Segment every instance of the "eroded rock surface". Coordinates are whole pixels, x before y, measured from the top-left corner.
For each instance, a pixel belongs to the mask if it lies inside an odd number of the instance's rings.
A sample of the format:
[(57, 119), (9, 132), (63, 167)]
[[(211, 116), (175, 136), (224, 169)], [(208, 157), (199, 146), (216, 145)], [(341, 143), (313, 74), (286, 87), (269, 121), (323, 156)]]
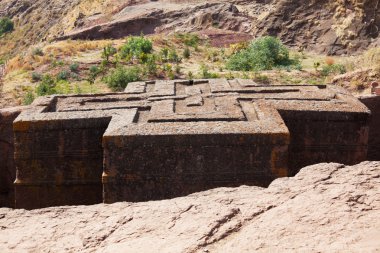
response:
[(23, 110), (27, 107), (19, 107), (0, 109), (0, 207), (14, 207), (14, 190), (13, 183), (15, 179), (16, 175), (14, 160), (14, 144), (12, 123), (21, 112)]
[[(0, 5), (0, 16), (9, 16), (19, 25), (24, 28), (12, 39), (19, 43), (18, 48), (45, 40), (58, 39), (100, 39), (104, 38), (113, 39), (133, 35), (175, 32), (199, 32), (208, 34), (213, 45), (223, 45), (265, 35), (271, 35), (279, 37), (288, 46), (315, 51), (319, 53), (337, 55), (351, 53), (366, 50), (370, 47), (379, 46), (380, 8), (379, 2), (374, 0), (349, 0), (345, 1), (327, 0), (310, 1), (288, 0), (235, 0), (231, 1), (223, 0), (211, 0), (207, 1), (191, 0), (184, 1), (162, 0), (151, 1), (143, 0), (126, 1), (122, 0), (36, 0), (1, 0)], [(32, 28), (27, 24), (35, 24)], [(27, 42), (22, 38), (28, 38)]]
[(220, 188), (170, 200), (140, 203), (118, 203), (110, 205), (103, 205), (47, 208), (33, 211), (0, 209), (0, 252), (7, 252), (139, 252), (281, 252), (298, 250), (308, 252), (375, 252), (380, 249), (380, 166), (380, 162), (365, 162), (355, 166), (346, 166), (332, 163), (310, 166), (303, 169), (293, 178), (284, 178), (275, 180), (268, 189), (258, 187)]

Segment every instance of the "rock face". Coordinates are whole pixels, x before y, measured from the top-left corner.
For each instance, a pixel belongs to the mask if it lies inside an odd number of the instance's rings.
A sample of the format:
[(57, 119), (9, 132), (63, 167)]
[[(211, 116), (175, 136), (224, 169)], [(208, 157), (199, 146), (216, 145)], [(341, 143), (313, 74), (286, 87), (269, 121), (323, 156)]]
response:
[[(171, 9), (162, 4), (145, 3), (135, 6), (128, 6), (112, 17), (111, 21), (105, 21), (99, 18), (99, 23), (94, 22), (92, 16), (80, 18), (96, 25), (82, 27), (78, 27), (61, 38), (77, 39), (118, 38), (128, 35), (138, 35), (139, 29), (146, 34), (177, 31), (182, 32), (194, 32), (212, 29), (214, 31), (211, 41), (224, 39), (226, 31), (238, 32), (234, 36), (239, 37), (243, 34), (255, 37), (266, 35), (278, 36), (288, 45), (327, 54), (343, 54), (367, 49), (371, 45), (377, 45), (380, 21), (377, 17), (380, 11), (379, 5), (373, 0), (359, 1), (354, 0), (345, 2), (328, 0), (303, 2), (296, 0), (280, 0), (278, 1), (227, 1), (212, 1), (201, 4), (189, 6), (185, 3), (177, 4)], [(145, 11), (136, 11), (139, 7)], [(134, 16), (133, 13), (140, 13)]]
[(338, 164), (320, 164), (304, 168), (293, 178), (276, 179), (268, 188), (249, 187), (245, 186), (237, 188), (220, 188), (205, 192), (201, 192), (185, 197), (162, 201), (139, 203), (118, 203), (110, 205), (101, 204), (92, 206), (59, 207), (28, 211), (22, 210), (0, 209), (0, 252), (7, 252), (132, 252), (294, 252), (294, 250), (308, 252), (375, 252), (380, 249), (380, 168), (380, 162), (364, 162), (354, 166), (346, 166)]
[(253, 32), (258, 36), (269, 34), (270, 35), (280, 37), (285, 44), (302, 48), (320, 53), (332, 55), (351, 53), (360, 50), (366, 50), (371, 46), (379, 46), (380, 7), (379, 2), (375, 0), (365, 0), (361, 1), (355, 0), (342, 1), (330, 0), (307, 1), (289, 0), (279, 0), (277, 1), (272, 1), (272, 9), (263, 18), (258, 20)]
[[(131, 27), (137, 27), (146, 34), (166, 32), (194, 32), (208, 30), (214, 30), (213, 35), (219, 40), (224, 40), (225, 31), (236, 32), (235, 37), (240, 37), (244, 34), (254, 37), (268, 35), (279, 37), (286, 45), (310, 50), (320, 53), (333, 55), (351, 53), (360, 50), (366, 50), (369, 46), (379, 46), (380, 6), (377, 1), (369, 0), (360, 1), (356, 0), (344, 1), (327, 0), (313, 1), (285, 0), (271, 1), (210, 1), (200, 4), (177, 3), (173, 9), (164, 7), (167, 3), (143, 4), (134, 6), (128, 6), (112, 17), (112, 21), (104, 21), (85, 28), (79, 27), (62, 38), (84, 39), (89, 38), (112, 38), (139, 34)], [(139, 7), (146, 12), (139, 11), (139, 15), (133, 15), (129, 18)], [(211, 43), (216, 40), (211, 37)], [(91, 16), (86, 20), (92, 20)]]
[[(130, 35), (176, 32), (202, 32), (213, 30), (210, 43), (218, 45), (224, 45), (223, 41), (238, 42), (240, 38), (247, 40), (251, 38), (268, 34), (279, 37), (288, 45), (327, 54), (336, 54), (353, 53), (359, 50), (365, 50), (371, 46), (379, 46), (380, 8), (379, 2), (375, 0), (321, 0), (317, 1), (281, 0), (236, 0), (232, 1), (222, 0), (199, 1), (195, 0), (182, 1), (162, 0), (153, 1), (141, 0), (132, 1), (112, 0), (22, 0), (2, 0), (0, 4), (0, 16), (9, 16), (19, 25), (16, 37), (18, 44), (29, 45), (41, 41), (59, 38), (84, 39), (119, 38)], [(231, 39), (231, 33), (235, 33), (235, 38)], [(35, 24), (31, 29), (30, 23)], [(23, 40), (28, 37), (28, 41)]]
[(368, 154), (367, 159), (373, 161), (379, 161), (380, 159), (380, 96), (378, 95), (371, 95), (369, 96), (365, 96), (359, 97), (359, 100), (371, 110), (371, 119), (369, 135), (368, 142)]
[(16, 173), (14, 161), (14, 148), (13, 127), (12, 123), (21, 112), (21, 111), (27, 107), (13, 107), (15, 108), (0, 109), (0, 207), (14, 207), (14, 188), (13, 184), (15, 179)]
[(138, 82), (130, 83), (123, 93), (42, 97), (35, 101), (30, 109), (23, 111), (13, 123), (15, 139), (15, 162), (17, 169), (15, 184), (15, 207), (29, 209), (65, 205), (112, 203), (120, 201), (145, 201), (171, 198), (218, 187), (234, 187), (242, 185), (266, 186), (276, 178), (293, 175), (304, 166), (322, 162), (337, 162), (347, 164), (355, 164), (366, 160), (370, 111), (354, 97), (344, 90), (334, 86), (318, 85), (267, 85), (248, 80), (211, 79), (207, 80), (185, 80)]

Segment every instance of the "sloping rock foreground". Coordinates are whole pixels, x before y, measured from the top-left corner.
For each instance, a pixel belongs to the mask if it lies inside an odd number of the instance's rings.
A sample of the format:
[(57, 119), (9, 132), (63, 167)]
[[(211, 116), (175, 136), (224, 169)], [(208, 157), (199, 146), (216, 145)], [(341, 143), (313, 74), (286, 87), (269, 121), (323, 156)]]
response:
[(306, 167), (295, 178), (284, 178), (274, 181), (268, 189), (255, 187), (221, 188), (195, 194), (185, 197), (163, 201), (139, 203), (121, 203), (105, 205), (47, 208), (33, 211), (0, 209), (0, 252), (96, 252), (252, 252), (256, 251), (275, 252), (291, 251), (297, 249), (306, 252), (374, 252), (380, 249), (380, 174), (380, 162), (365, 162), (355, 166), (345, 166), (338, 164), (322, 164)]

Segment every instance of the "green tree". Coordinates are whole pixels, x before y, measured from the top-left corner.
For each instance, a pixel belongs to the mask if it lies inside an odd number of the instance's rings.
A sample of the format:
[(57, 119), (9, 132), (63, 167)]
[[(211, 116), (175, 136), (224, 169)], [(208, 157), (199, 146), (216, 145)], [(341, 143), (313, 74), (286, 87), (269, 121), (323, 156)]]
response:
[(55, 94), (56, 92), (56, 88), (55, 90), (56, 83), (54, 79), (54, 78), (47, 74), (43, 76), (41, 81), (40, 83), (36, 88), (36, 92), (38, 96), (42, 96)]
[(126, 43), (120, 49), (120, 56), (123, 58), (130, 59), (135, 58), (139, 58), (142, 53), (146, 54), (150, 54), (153, 50), (153, 46), (151, 40), (147, 39), (143, 36), (138, 36), (140, 37), (129, 37)]
[(289, 58), (289, 50), (282, 44), (280, 40), (274, 37), (269, 36), (265, 36), (255, 40), (251, 42), (248, 48), (240, 50), (230, 57), (227, 63), (227, 68), (231, 70), (243, 71), (260, 70), (269, 70), (275, 67), (284, 66), (294, 65), (296, 63)]
[(109, 64), (110, 60), (110, 58), (116, 54), (117, 53), (117, 49), (115, 48), (111, 45), (107, 45), (107, 46), (103, 48), (102, 57), (105, 60), (106, 64)]
[(157, 56), (153, 54), (149, 54), (147, 57), (147, 59), (145, 63), (145, 65), (147, 72), (151, 75), (156, 75), (157, 71), (156, 57)]
[(90, 67), (89, 70), (88, 76), (86, 80), (91, 84), (89, 85), (93, 85), (94, 84), (96, 79), (101, 72), (101, 70), (96, 66), (94, 65)]
[(112, 89), (114, 91), (121, 91), (127, 87), (128, 83), (141, 80), (141, 69), (137, 67), (130, 67), (128, 68), (119, 66), (114, 70), (107, 76), (105, 78), (105, 82), (107, 83), (108, 87)]
[(2, 36), (4, 34), (8, 32), (12, 32), (14, 29), (14, 24), (12, 20), (7, 17), (2, 17), (4, 18), (0, 18), (0, 36)]

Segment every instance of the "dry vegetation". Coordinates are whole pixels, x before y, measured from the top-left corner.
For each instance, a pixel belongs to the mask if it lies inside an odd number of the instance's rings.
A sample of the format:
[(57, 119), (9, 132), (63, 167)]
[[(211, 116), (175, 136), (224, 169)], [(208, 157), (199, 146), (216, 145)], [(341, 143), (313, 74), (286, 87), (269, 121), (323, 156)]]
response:
[[(186, 44), (183, 38), (176, 35), (169, 36), (155, 35), (148, 38), (153, 42), (153, 54), (160, 56), (165, 49), (175, 49), (175, 53), (181, 59), (176, 62), (168, 61), (155, 66), (155, 73), (146, 73), (144, 66), (137, 61), (119, 63), (125, 66), (137, 66), (144, 72), (143, 79), (203, 78), (247, 78), (254, 79), (259, 82), (275, 84), (313, 84), (332, 83), (346, 87), (355, 93), (363, 92), (368, 88), (369, 82), (373, 81), (380, 77), (379, 73), (380, 67), (380, 48), (372, 48), (360, 56), (350, 57), (336, 57), (310, 54), (303, 52), (291, 51), (290, 55), (292, 59), (297, 59), (301, 65), (296, 69), (285, 67), (262, 71), (231, 71), (226, 69), (226, 61), (233, 54), (247, 47), (248, 43), (233, 44), (225, 48), (212, 47), (207, 39), (200, 38), (195, 44)], [(103, 74), (96, 75), (92, 83), (89, 78), (92, 68), (101, 66), (103, 60), (102, 55), (104, 47), (111, 44), (118, 52), (126, 40), (102, 40), (100, 41), (62, 41), (33, 47), (24, 53), (17, 55), (8, 61), (6, 71), (3, 90), (6, 94), (6, 101), (11, 104), (30, 103), (36, 95), (36, 91), (43, 75), (48, 75), (57, 80), (57, 93), (74, 93), (103, 92), (110, 91), (103, 78), (113, 69), (112, 61)], [(184, 57), (186, 49), (189, 57)], [(185, 35), (190, 37), (194, 35)]]

